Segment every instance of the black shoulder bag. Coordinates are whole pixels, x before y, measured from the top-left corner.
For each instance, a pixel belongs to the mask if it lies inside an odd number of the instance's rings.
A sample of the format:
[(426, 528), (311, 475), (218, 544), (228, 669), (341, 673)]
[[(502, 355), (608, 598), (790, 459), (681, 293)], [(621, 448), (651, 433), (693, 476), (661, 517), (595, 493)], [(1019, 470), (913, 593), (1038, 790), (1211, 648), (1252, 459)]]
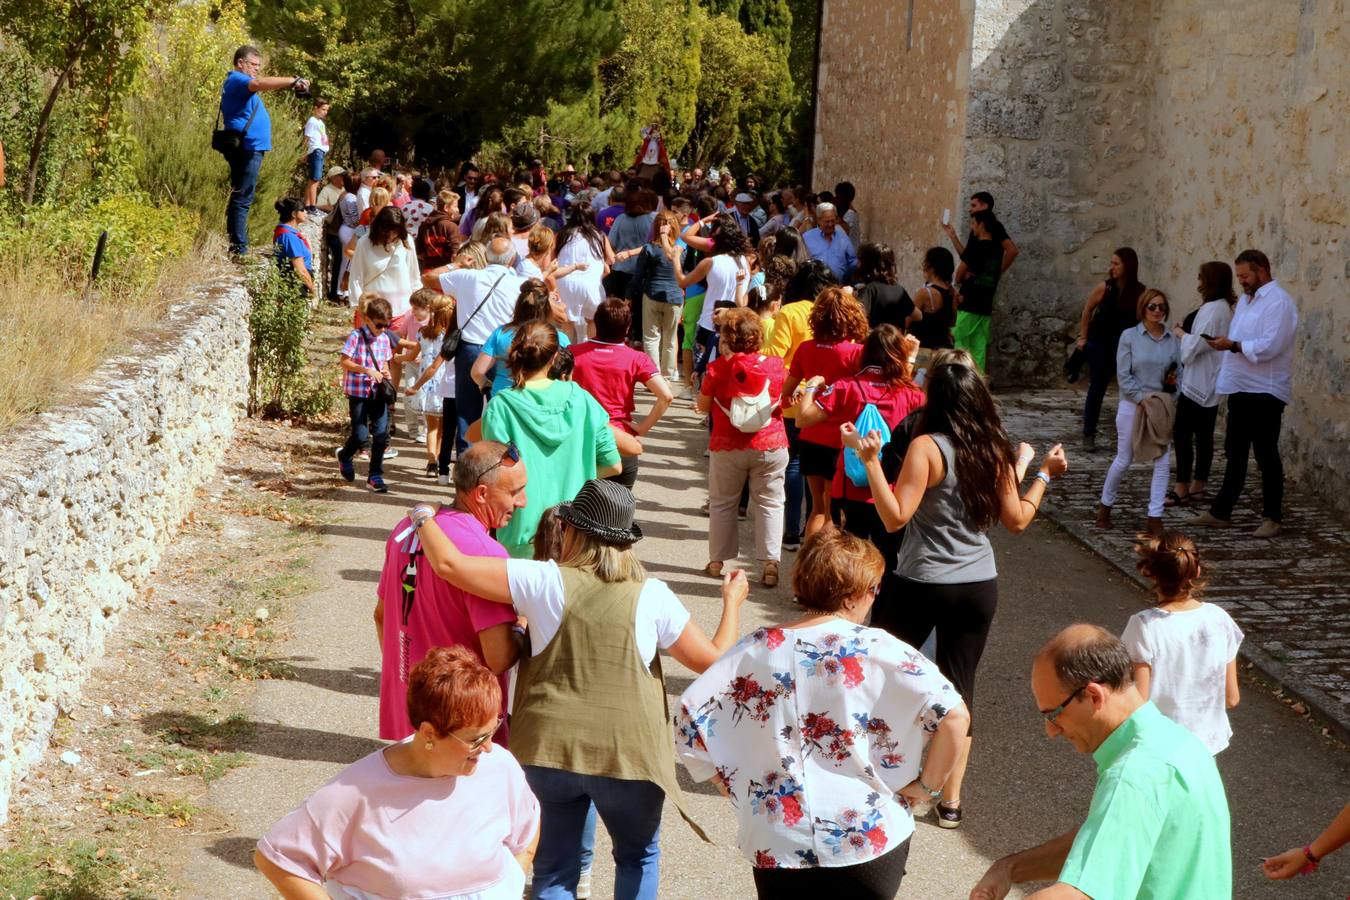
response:
[(262, 101), (255, 91), (252, 96), (255, 102), (242, 130), (223, 128), (223, 107), (224, 93), (222, 89), (221, 104), (218, 108), (218, 115), (212, 135), (211, 142), (212, 148), (230, 160), (241, 151), (244, 137), (250, 126)]
[[(455, 359), (462, 340), (462, 329), (456, 325), (451, 325), (443, 338), (439, 357), (447, 361), (451, 361)], [(465, 322), (466, 329), (486, 303), (500, 282), (509, 273), (503, 273), (497, 279)]]
[[(392, 407), (396, 401), (398, 394), (398, 389), (390, 377), (386, 376), (373, 385), (373, 396), (388, 406)], [(374, 362), (373, 346), (367, 338), (364, 327), (358, 330), (362, 339), (371, 355), (372, 362)], [(391, 350), (396, 350), (396, 347), (386, 334), (386, 339), (391, 345)]]

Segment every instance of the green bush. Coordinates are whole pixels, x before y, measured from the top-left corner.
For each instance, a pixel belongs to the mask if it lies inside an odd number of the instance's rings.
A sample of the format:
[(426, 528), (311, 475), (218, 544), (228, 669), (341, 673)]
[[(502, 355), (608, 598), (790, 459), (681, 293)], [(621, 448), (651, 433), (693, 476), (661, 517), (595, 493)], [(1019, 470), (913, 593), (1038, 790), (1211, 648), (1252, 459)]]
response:
[(312, 312), (306, 294), (270, 260), (256, 260), (249, 271), (248, 284), (252, 303), (249, 321), (251, 338), (249, 411), (251, 415), (312, 418), (330, 411), (337, 393), (332, 384), (309, 370), (305, 344), (309, 337)]

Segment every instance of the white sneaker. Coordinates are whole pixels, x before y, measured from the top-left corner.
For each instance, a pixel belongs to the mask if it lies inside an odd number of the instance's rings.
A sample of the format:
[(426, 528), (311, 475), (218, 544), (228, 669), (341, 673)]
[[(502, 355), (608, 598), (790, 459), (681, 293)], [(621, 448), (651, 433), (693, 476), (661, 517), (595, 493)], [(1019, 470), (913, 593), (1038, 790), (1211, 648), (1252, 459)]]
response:
[(450, 481), (450, 476), (447, 474), (437, 474), (437, 484), (444, 486), (449, 485)]

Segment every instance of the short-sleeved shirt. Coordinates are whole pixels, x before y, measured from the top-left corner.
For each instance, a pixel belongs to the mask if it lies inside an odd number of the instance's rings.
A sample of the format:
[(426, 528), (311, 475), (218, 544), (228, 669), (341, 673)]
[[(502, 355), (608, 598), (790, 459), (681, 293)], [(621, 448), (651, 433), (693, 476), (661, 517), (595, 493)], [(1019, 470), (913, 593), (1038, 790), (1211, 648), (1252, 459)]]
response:
[(1096, 900), (1207, 900), (1232, 897), (1230, 818), (1224, 785), (1208, 748), (1186, 729), (1164, 716), (1153, 703), (1147, 701), (1113, 732), (1093, 753), (1099, 773), (1087, 819), (1079, 830), (1058, 879)]
[[(828, 416), (823, 426), (833, 428), (837, 436), (839, 425), (854, 422), (868, 403), (875, 405), (878, 412), (894, 433), (906, 416), (925, 403), (925, 395), (920, 387), (910, 384), (893, 385), (881, 381), (879, 369), (868, 368), (852, 376), (841, 379), (827, 389), (816, 394), (815, 403)], [(869, 486), (857, 486), (844, 474), (844, 460), (841, 454), (831, 487), (831, 497), (872, 503), (873, 499)]]
[(948, 711), (962, 702), (953, 687), (929, 659), (885, 631), (833, 619), (806, 628), (762, 628), (742, 639), (684, 690), (675, 720), (676, 752), (695, 781), (720, 776), (728, 790), (738, 823), (738, 846), (756, 868), (843, 867), (867, 862), (894, 850), (914, 833), (913, 814), (898, 791), (919, 775), (925, 745)]
[[(366, 327), (362, 326), (349, 334), (342, 348), (341, 355), (350, 359), (359, 366), (378, 370), (385, 367), (394, 354), (393, 337), (386, 331), (377, 336), (371, 334)], [(373, 392), (373, 382), (370, 376), (360, 372), (353, 372), (343, 369), (343, 387), (345, 396), (360, 398), (370, 397)]]
[(960, 312), (992, 316), (994, 298), (1001, 275), (1003, 251), (1001, 244), (993, 240), (976, 239), (966, 246), (961, 258), (969, 273), (967, 279), (960, 284), (961, 299)]
[(1228, 613), (1214, 603), (1203, 603), (1194, 609), (1179, 611), (1152, 608), (1137, 613), (1130, 618), (1122, 637), (1133, 661), (1151, 666), (1149, 699), (1167, 716), (1193, 733), (1215, 754), (1227, 748), (1232, 732), (1227, 715), (1226, 696), (1227, 667), (1235, 658), (1244, 635)]
[(522, 895), (525, 874), (512, 856), (528, 847), (539, 828), (540, 808), (516, 759), (504, 748), (491, 748), (480, 756), (472, 774), (429, 778), (401, 775), (390, 769), (383, 747), (346, 768), (276, 824), (258, 841), (258, 852), (282, 870), (312, 883), (341, 886), (329, 891), (333, 896), (442, 898), (471, 896), (478, 900), (515, 900)]
[[(421, 551), (416, 531), (398, 541), (398, 536), (409, 530), (410, 520), (405, 516), (394, 529), (386, 543), (385, 561), (378, 590), (384, 605), (379, 737), (384, 740), (402, 740), (415, 730), (407, 711), (407, 674), (435, 646), (463, 646), (486, 665), (478, 633), (495, 626), (516, 621), (516, 613), (509, 604), (496, 603), (465, 592), (437, 576)], [(436, 514), (436, 521), (453, 544), (465, 555), (505, 558), (506, 551), (474, 516), (445, 507)], [(415, 589), (409, 603), (403, 586), (410, 558), (415, 560)], [(505, 672), (498, 677), (502, 688), (502, 715), (506, 712), (508, 677)], [(505, 723), (494, 739), (506, 747), (507, 733)]]
[[(495, 329), (483, 344), (481, 352), (494, 357), (493, 377), (491, 387), (492, 393), (497, 394), (512, 388), (514, 383), (507, 365), (507, 355), (516, 330), (512, 325), (502, 325)], [(571, 341), (561, 329), (556, 329), (560, 347), (570, 347)]]
[[(272, 150), (270, 117), (260, 94), (249, 89), (252, 77), (241, 71), (232, 69), (227, 75), (222, 88), (221, 109), (223, 128), (243, 132), (241, 148), (250, 152)], [(252, 113), (252, 122), (248, 120)]]
[(783, 384), (787, 375), (780, 358), (769, 356), (761, 356), (758, 366), (767, 377), (769, 395), (774, 404), (772, 417), (767, 425), (753, 434), (744, 432), (732, 425), (728, 416), (721, 407), (729, 409), (734, 398), (746, 394), (735, 382), (732, 374), (735, 362), (749, 355), (738, 353), (717, 358), (709, 365), (700, 389), (702, 394), (712, 399), (712, 426), (709, 444), (709, 451), (739, 450), (748, 449), (765, 451), (788, 447), (788, 442), (780, 404)]
[(442, 292), (456, 299), (456, 319), (464, 343), (482, 345), (497, 327), (510, 321), (519, 295), (523, 277), (500, 265), (490, 265), (483, 269), (455, 269), (441, 275), (439, 280)]
[(614, 344), (590, 340), (574, 346), (572, 350), (575, 365), (573, 379), (593, 396), (609, 414), (611, 424), (631, 434), (636, 434), (633, 418), (635, 386), (647, 382), (659, 374), (657, 367), (646, 354), (621, 343)]
[(303, 134), (306, 140), (306, 155), (318, 150), (327, 153), (331, 147), (324, 120), (312, 115), (307, 121), (304, 127)]
[(623, 204), (607, 206), (599, 211), (596, 215), (596, 221), (601, 230), (608, 234), (617, 218), (624, 213), (625, 208)]
[[(516, 610), (527, 619), (531, 642), (531, 655), (542, 653), (560, 629), (566, 605), (566, 599), (561, 570), (555, 562), (514, 559), (507, 562), (507, 574), (510, 593)], [(637, 648), (644, 665), (649, 666), (658, 650), (666, 650), (677, 642), (691, 618), (690, 614), (665, 582), (650, 577), (642, 586), (635, 611), (634, 634)]]
[[(803, 382), (818, 375), (823, 376), (825, 385), (832, 385), (835, 381), (857, 372), (863, 346), (858, 342), (821, 343), (813, 338), (802, 342), (794, 356), (789, 368), (789, 377)], [(838, 425), (826, 423), (801, 429), (800, 436), (802, 440), (836, 449), (841, 447)]]
[(274, 231), (274, 247), (278, 264), (283, 273), (295, 274), (290, 260), (298, 258), (302, 260), (305, 268), (308, 272), (313, 272), (313, 260), (312, 251), (306, 239), (290, 225), (280, 225)]
[(869, 327), (875, 328), (882, 324), (889, 324), (906, 331), (905, 323), (916, 307), (913, 300), (902, 285), (871, 282), (855, 288), (855, 296), (868, 315)]

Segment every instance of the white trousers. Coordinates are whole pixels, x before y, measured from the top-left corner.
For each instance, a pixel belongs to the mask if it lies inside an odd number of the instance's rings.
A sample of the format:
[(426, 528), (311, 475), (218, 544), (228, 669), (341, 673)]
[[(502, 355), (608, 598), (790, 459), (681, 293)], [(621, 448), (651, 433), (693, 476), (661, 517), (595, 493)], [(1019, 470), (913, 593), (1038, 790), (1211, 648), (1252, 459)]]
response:
[[(1132, 461), (1132, 432), (1138, 406), (1130, 401), (1121, 397), (1115, 420), (1118, 443), (1116, 455), (1108, 471), (1103, 487), (1100, 500), (1103, 505), (1113, 508), (1125, 473)], [(1163, 515), (1165, 498), (1170, 478), (1170, 447), (1154, 463), (1149, 495), (1148, 516), (1158, 518)]]

